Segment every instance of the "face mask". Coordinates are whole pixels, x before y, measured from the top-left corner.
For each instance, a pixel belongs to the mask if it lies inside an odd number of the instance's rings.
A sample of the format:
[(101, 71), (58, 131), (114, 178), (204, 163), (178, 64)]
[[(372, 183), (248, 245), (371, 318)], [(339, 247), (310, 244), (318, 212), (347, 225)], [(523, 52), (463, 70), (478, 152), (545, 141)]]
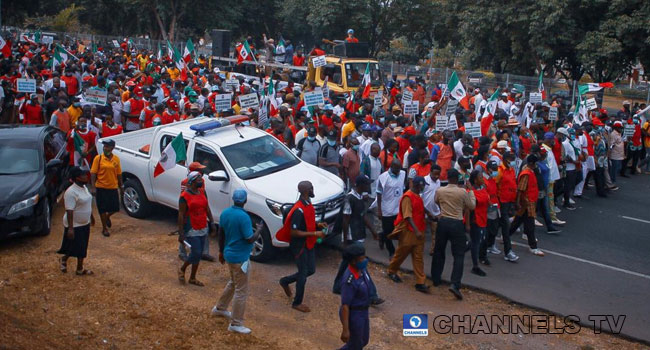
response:
[(203, 187), (204, 182), (201, 179), (200, 181), (196, 181), (195, 183), (197, 186), (197, 188), (199, 188)]
[(109, 156), (113, 153), (111, 151), (103, 150), (103, 154), (108, 157)]
[(79, 106), (80, 108), (80, 103), (74, 103), (73, 106), (78, 108)]
[(359, 149), (359, 145), (355, 145), (351, 147), (353, 148), (352, 149), (356, 151), (360, 150)]
[(313, 142), (315, 139), (316, 138), (312, 136), (308, 136), (307, 139), (308, 141)]
[(334, 147), (336, 145), (336, 141), (334, 140), (327, 140), (327, 144), (328, 142), (329, 146)]
[(491, 173), (491, 177), (493, 177), (493, 178), (498, 176), (498, 171), (492, 171)]
[(638, 119), (634, 119), (633, 123), (636, 125), (639, 124), (639, 120)]
[(570, 137), (571, 140), (575, 140), (576, 139), (576, 135), (575, 134), (571, 134)]
[(81, 131), (86, 131), (87, 128), (85, 124), (82, 124), (78, 126), (78, 130)]
[(497, 122), (496, 120), (492, 122), (494, 126), (495, 124), (495, 127), (498, 123), (498, 120)]
[(395, 128), (397, 127), (397, 123), (392, 123), (391, 122), (390, 127), (394, 129)]
[(382, 117), (379, 119), (381, 123), (384, 123), (385, 122), (385, 118), (383, 117)]
[(364, 259), (363, 261), (355, 263), (355, 267), (356, 269), (361, 271), (366, 269), (368, 264), (368, 259)]
[(509, 166), (514, 168), (516, 165), (516, 161), (510, 161)]
[(299, 125), (299, 126), (304, 128), (304, 124), (305, 126), (304, 122), (300, 122)]

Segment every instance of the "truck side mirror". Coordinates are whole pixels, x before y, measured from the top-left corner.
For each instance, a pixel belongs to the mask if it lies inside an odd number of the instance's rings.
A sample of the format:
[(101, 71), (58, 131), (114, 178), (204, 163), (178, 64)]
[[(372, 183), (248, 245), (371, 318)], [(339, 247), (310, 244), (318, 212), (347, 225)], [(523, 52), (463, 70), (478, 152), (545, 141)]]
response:
[(212, 181), (229, 181), (229, 177), (225, 171), (223, 170), (219, 170), (209, 173), (208, 178)]

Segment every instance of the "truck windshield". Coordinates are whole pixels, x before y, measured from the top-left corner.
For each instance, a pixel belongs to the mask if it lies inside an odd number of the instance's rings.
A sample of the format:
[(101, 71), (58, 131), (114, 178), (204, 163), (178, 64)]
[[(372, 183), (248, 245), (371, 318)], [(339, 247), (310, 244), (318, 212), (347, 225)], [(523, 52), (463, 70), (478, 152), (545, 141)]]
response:
[(347, 84), (348, 87), (356, 87), (360, 86), (367, 66), (369, 66), (369, 70), (371, 81), (371, 87), (379, 87), (381, 84), (381, 77), (378, 63), (370, 63), (369, 65), (365, 62), (358, 62), (356, 63), (346, 63), (345, 65)]
[(262, 137), (220, 148), (228, 162), (240, 178), (245, 180), (260, 177), (269, 174), (294, 166), (300, 162), (296, 156), (284, 147), (273, 136), (267, 135)]

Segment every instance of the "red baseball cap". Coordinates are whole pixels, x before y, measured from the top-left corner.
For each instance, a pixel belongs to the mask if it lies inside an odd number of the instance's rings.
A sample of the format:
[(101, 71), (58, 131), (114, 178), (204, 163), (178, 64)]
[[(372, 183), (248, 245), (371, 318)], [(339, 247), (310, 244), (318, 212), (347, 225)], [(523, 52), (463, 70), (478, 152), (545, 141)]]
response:
[(134, 94), (139, 97), (142, 97), (143, 96), (142, 89), (140, 86), (136, 86), (134, 89)]
[(416, 135), (416, 131), (414, 127), (413, 126), (409, 126), (404, 129), (404, 134), (411, 135)]
[(178, 111), (179, 107), (176, 101), (170, 98), (167, 102), (167, 106), (173, 110), (176, 111)]
[(189, 166), (189, 172), (196, 171), (202, 170), (206, 168), (206, 166), (198, 162), (192, 162)]

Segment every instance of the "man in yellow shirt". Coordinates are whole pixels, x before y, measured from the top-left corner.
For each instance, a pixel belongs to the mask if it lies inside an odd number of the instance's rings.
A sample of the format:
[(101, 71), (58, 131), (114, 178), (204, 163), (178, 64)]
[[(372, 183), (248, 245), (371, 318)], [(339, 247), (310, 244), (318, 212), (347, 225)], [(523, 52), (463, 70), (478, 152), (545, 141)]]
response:
[(123, 186), (121, 165), (118, 157), (112, 153), (115, 146), (115, 141), (110, 139), (102, 141), (103, 147), (103, 152), (95, 157), (90, 170), (91, 174), (92, 191), (96, 196), (96, 201), (97, 207), (102, 223), (102, 234), (107, 237), (111, 235), (107, 229), (112, 227), (110, 218), (113, 214), (119, 211), (119, 199), (118, 188), (122, 196), (124, 190)]
[(351, 134), (357, 129), (355, 121), (356, 116), (354, 114), (350, 114), (350, 119), (348, 119), (346, 123), (343, 125), (341, 134), (341, 138), (343, 139)]
[(77, 121), (79, 118), (83, 113), (83, 111), (80, 105), (80, 101), (75, 101), (68, 107), (67, 112), (68, 113), (70, 120), (70, 125), (76, 125)]

